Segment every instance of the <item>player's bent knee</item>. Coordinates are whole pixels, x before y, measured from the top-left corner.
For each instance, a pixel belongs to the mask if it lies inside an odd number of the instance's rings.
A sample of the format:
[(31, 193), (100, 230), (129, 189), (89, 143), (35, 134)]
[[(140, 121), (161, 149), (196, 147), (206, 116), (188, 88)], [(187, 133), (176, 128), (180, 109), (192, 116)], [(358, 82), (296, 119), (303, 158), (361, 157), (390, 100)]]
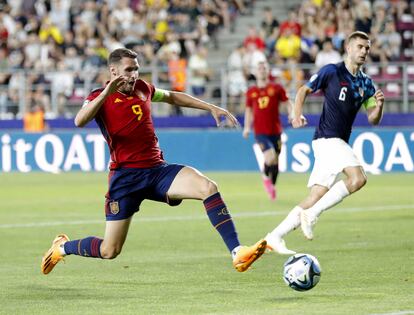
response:
[(202, 198), (205, 199), (214, 194), (218, 192), (218, 188), (217, 184), (213, 181), (207, 178), (203, 184), (203, 186), (201, 189)]
[(101, 246), (101, 257), (104, 259), (115, 259), (121, 252), (122, 248), (113, 247), (109, 247), (103, 248)]
[(349, 192), (354, 192), (359, 190), (360, 189), (365, 185), (367, 181), (366, 177), (362, 176), (357, 176), (359, 177), (352, 178), (350, 185), (351, 187), (351, 191)]

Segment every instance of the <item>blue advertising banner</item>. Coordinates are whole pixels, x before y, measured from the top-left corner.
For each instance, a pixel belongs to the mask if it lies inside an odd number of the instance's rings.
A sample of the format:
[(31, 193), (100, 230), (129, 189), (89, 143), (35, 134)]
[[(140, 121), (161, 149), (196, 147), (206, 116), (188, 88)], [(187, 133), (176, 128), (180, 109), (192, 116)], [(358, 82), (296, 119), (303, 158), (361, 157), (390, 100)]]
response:
[[(16, 171), (20, 172), (43, 171), (47, 172), (92, 171), (106, 171), (109, 161), (109, 154), (105, 141), (98, 130), (88, 129), (81, 132), (64, 132), (37, 134), (29, 134), (21, 132), (0, 132), (0, 172), (7, 172)], [(227, 130), (201, 129), (193, 130), (163, 130), (157, 132), (160, 145), (168, 162), (190, 165), (204, 171), (253, 171), (258, 169), (252, 146), (254, 142), (253, 137), (247, 140), (241, 137), (241, 131)], [(378, 174), (382, 172), (414, 172), (414, 128), (355, 128), (350, 143), (367, 172)], [(311, 146), (313, 128), (299, 129), (287, 129), (282, 137), (283, 146), (280, 158), (280, 171), (285, 172), (310, 172), (313, 165), (313, 156)]]

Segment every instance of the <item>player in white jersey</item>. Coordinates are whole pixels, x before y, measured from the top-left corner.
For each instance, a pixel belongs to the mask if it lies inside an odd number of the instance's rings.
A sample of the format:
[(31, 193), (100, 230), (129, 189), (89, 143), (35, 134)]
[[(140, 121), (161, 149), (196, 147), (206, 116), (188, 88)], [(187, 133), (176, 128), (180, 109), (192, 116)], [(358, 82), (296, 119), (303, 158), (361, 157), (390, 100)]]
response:
[[(366, 175), (360, 163), (348, 143), (355, 117), (362, 105), (366, 108), (369, 124), (376, 125), (381, 121), (383, 112), (384, 96), (381, 90), (376, 90), (371, 79), (361, 71), (370, 50), (370, 40), (366, 33), (358, 31), (349, 35), (346, 45), (347, 54), (344, 63), (326, 65), (316, 74), (311, 77), (310, 81), (299, 89), (296, 96), (292, 124), (293, 128), (299, 128), (304, 126), (306, 122), (301, 114), (306, 96), (319, 90), (324, 93), (324, 102), (319, 124), (316, 128), (312, 144), (315, 160), (314, 166), (308, 184), (310, 190), (309, 194), (303, 201), (293, 208), (285, 219), (270, 233), (266, 237), (269, 248), (281, 254), (293, 254), (294, 251), (287, 249), (283, 237), (287, 234), (300, 226), (305, 236), (309, 240), (313, 239), (313, 228), (321, 213), (339, 203), (347, 196), (361, 189), (366, 183)], [(337, 176), (343, 172), (345, 179), (337, 181)]]

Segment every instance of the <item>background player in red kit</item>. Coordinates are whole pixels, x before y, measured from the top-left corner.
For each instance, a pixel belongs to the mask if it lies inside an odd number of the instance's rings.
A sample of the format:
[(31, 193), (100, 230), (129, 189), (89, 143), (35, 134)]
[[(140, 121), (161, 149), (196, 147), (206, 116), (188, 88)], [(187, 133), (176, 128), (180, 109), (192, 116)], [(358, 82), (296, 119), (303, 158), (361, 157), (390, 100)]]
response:
[(249, 247), (240, 245), (234, 224), (215, 183), (195, 169), (184, 165), (169, 164), (164, 161), (153, 126), (151, 115), (151, 101), (168, 103), (178, 106), (195, 108), (210, 111), (219, 126), (221, 117), (226, 118), (232, 126), (237, 125), (237, 119), (226, 110), (183, 93), (157, 89), (151, 84), (139, 79), (139, 66), (136, 52), (123, 48), (114, 50), (110, 55), (108, 62), (110, 74), (110, 80), (105, 87), (94, 91), (89, 95), (75, 118), (75, 125), (81, 128), (94, 118), (108, 144), (111, 156), (109, 179), (109, 187), (105, 202), (106, 226), (104, 238), (90, 237), (72, 241), (64, 234), (58, 235), (54, 240), (51, 247), (45, 254), (42, 260), (41, 269), (44, 274), (48, 274), (63, 257), (70, 254), (88, 257), (95, 257), (105, 259), (113, 259), (119, 254), (125, 241), (133, 214), (138, 211), (142, 200), (148, 199), (167, 203), (171, 205), (177, 205), (184, 199), (194, 199), (203, 200), (208, 216), (212, 224), (220, 234), (232, 255), (234, 268), (241, 272), (247, 270), (252, 263), (263, 254), (266, 247), (266, 241), (262, 240)]
[(255, 140), (260, 149), (263, 153), (264, 162), (263, 173), (263, 180), (264, 186), (271, 200), (276, 199), (276, 190), (275, 186), (279, 170), (278, 163), (278, 158), (281, 148), (281, 140), (282, 126), (280, 121), (279, 108), (281, 105), (286, 107), (289, 114), (291, 110), (291, 104), (287, 96), (284, 88), (279, 84), (274, 83), (269, 80), (270, 69), (267, 62), (259, 62), (255, 73), (257, 84), (249, 88), (246, 95), (245, 124), (244, 125), (243, 136), (247, 138), (251, 130), (252, 121), (255, 135)]

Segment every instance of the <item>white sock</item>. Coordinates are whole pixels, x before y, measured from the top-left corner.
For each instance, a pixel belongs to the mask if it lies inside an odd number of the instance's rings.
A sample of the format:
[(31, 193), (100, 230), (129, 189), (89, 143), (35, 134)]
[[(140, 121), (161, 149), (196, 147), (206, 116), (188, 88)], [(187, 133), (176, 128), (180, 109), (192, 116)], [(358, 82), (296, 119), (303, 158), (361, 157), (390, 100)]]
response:
[(239, 246), (235, 247), (231, 252), (232, 258), (234, 259), (238, 251), (240, 250), (241, 246), (240, 244)]
[(60, 252), (62, 256), (66, 256), (66, 253), (64, 249), (64, 245), (63, 243), (60, 247), (59, 245)]
[(271, 238), (273, 237), (282, 238), (287, 234), (298, 227), (300, 224), (300, 213), (303, 209), (299, 206), (295, 206), (289, 213), (285, 219), (270, 233), (265, 237), (267, 238)]
[(306, 210), (317, 217), (324, 211), (332, 207), (341, 202), (344, 198), (350, 194), (343, 180), (339, 181), (330, 188), (326, 194), (311, 207)]

